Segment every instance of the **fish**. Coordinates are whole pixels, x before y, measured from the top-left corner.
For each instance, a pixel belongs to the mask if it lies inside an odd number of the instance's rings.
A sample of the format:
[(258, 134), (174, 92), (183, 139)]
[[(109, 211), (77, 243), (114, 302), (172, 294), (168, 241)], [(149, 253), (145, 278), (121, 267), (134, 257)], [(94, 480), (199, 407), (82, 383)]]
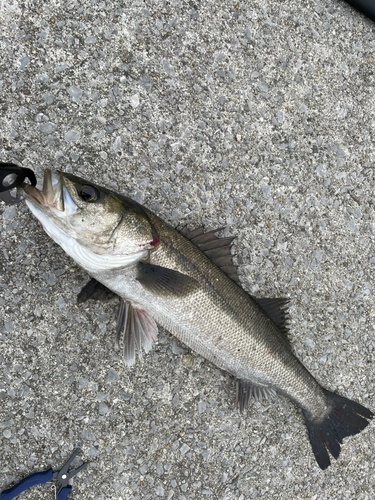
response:
[(30, 185), (23, 186), (26, 204), (51, 238), (88, 273), (91, 279), (78, 296), (79, 304), (89, 299), (106, 300), (116, 294), (121, 300), (117, 323), (115, 344), (117, 349), (122, 341), (124, 362), (129, 367), (150, 351), (157, 337), (159, 325), (174, 335), (192, 350), (235, 377), (237, 403), (241, 412), (248, 406), (251, 397), (258, 399), (277, 393), (290, 399), (300, 408), (305, 419), (312, 450), (319, 467), (324, 470), (331, 464), (330, 456), (338, 459), (344, 438), (362, 431), (373, 417), (373, 412), (356, 402), (323, 388), (294, 354), (288, 335), (288, 298), (255, 298), (242, 289), (236, 266), (232, 260), (231, 248), (233, 237), (217, 237), (218, 230), (205, 232), (203, 226), (192, 230), (185, 227), (180, 231), (172, 227), (151, 211), (128, 197), (69, 173), (45, 170), (42, 190)]

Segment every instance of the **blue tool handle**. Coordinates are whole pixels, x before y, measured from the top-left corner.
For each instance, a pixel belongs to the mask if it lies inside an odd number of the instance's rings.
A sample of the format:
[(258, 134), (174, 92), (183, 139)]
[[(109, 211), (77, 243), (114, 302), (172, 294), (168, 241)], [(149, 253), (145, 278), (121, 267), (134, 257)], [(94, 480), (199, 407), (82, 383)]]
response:
[(53, 479), (53, 474), (52, 467), (46, 471), (40, 472), (35, 473), (25, 478), (13, 487), (9, 489), (3, 491), (0, 495), (0, 500), (11, 500), (18, 496), (19, 494), (33, 486), (39, 484), (43, 484)]
[(72, 486), (70, 485), (66, 485), (68, 486), (62, 487), (57, 496), (57, 500), (68, 500), (68, 496), (72, 488)]

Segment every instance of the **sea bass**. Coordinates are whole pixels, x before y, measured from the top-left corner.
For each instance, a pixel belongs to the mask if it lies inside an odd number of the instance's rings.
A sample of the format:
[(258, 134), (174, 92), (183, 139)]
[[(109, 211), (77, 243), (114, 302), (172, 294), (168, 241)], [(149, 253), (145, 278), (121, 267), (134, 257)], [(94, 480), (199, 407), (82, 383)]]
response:
[(334, 458), (338, 458), (343, 438), (358, 433), (368, 425), (373, 413), (361, 405), (324, 389), (294, 355), (286, 334), (286, 299), (256, 299), (242, 289), (230, 253), (231, 238), (217, 238), (214, 231), (204, 233), (203, 229), (177, 231), (149, 210), (129, 198), (70, 174), (46, 170), (42, 192), (32, 186), (23, 185), (27, 205), (43, 226), (45, 231), (93, 278), (78, 297), (80, 301), (113, 293), (122, 298), (117, 328), (116, 343), (123, 331), (124, 358), (126, 365), (133, 365), (137, 356), (150, 350), (157, 334), (157, 323), (172, 333), (193, 350), (235, 377), (237, 381), (237, 398), (241, 411), (247, 406), (250, 396), (260, 397), (274, 391), (287, 397), (300, 407), (305, 417), (312, 449), (319, 466), (324, 469), (331, 465), (328, 450)]

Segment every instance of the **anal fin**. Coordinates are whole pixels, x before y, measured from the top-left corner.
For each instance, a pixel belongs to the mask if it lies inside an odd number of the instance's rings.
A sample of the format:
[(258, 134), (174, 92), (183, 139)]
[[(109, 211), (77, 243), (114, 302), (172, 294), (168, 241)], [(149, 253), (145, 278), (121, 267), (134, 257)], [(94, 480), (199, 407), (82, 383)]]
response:
[(251, 396), (257, 401), (261, 400), (275, 394), (275, 391), (271, 387), (264, 385), (258, 384), (248, 380), (244, 379), (236, 379), (236, 399), (239, 406), (241, 412), (248, 407), (249, 400)]
[(121, 299), (120, 307), (117, 321), (115, 345), (118, 350), (122, 331), (123, 333), (123, 358), (126, 366), (132, 366), (135, 362), (137, 353), (140, 360), (142, 360), (142, 349), (147, 353), (151, 350), (153, 342), (157, 336), (158, 331), (157, 326), (153, 318), (139, 305), (135, 303)]

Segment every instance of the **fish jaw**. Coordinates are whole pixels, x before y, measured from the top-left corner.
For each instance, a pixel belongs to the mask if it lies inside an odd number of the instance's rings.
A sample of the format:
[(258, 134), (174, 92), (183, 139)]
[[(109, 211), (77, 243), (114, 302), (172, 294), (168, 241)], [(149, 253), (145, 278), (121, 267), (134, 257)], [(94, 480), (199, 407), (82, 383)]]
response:
[(70, 195), (64, 184), (63, 175), (59, 172), (55, 172), (47, 169), (44, 174), (43, 187), (41, 191), (35, 187), (30, 185), (24, 185), (23, 188), (26, 199), (31, 204), (48, 209), (52, 210), (55, 216), (65, 217), (73, 214), (79, 209)]

